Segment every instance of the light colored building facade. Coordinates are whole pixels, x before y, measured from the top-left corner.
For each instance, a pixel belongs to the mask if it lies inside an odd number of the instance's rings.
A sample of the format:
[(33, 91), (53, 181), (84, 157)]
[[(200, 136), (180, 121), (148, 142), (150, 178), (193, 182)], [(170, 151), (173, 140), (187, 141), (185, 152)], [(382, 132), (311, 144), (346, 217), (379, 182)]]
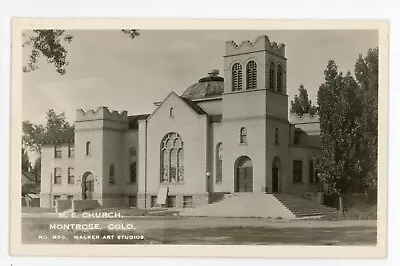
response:
[(284, 45), (270, 42), (267, 36), (260, 36), (253, 43), (246, 41), (238, 45), (233, 42), (226, 42), (224, 61), (224, 79), (215, 70), (191, 86), (181, 95), (171, 92), (163, 101), (155, 103), (156, 109), (150, 114), (128, 116), (127, 112), (110, 111), (105, 106), (93, 111), (77, 110), (74, 139), (42, 144), (41, 206), (52, 206), (55, 199), (97, 199), (102, 206), (136, 206), (140, 208), (156, 207), (159, 192), (165, 190), (166, 206), (180, 208), (207, 204), (215, 194), (239, 192), (260, 193), (286, 193), (301, 194), (318, 191), (318, 186), (314, 167), (316, 158), (320, 156), (319, 122), (317, 117), (306, 115), (300, 118), (291, 114), (288, 120), (288, 100), (286, 84), (287, 62)]

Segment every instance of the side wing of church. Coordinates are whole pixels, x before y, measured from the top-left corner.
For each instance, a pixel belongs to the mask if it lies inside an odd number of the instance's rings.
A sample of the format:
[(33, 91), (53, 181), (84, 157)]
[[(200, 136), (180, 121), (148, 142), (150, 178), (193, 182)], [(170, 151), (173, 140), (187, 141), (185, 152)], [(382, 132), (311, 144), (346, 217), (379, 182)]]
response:
[(230, 41), (225, 43), (224, 78), (219, 75), (219, 71), (214, 70), (191, 86), (181, 95), (171, 92), (162, 102), (158, 102), (152, 114), (130, 115), (125, 112), (111, 111), (105, 107), (87, 111), (77, 110), (74, 139), (42, 144), (41, 207), (54, 206), (57, 199), (96, 200), (104, 207), (129, 206), (149, 208), (161, 205), (173, 208), (183, 208), (209, 204), (219, 195), (230, 193), (281, 193), (302, 195), (320, 190), (315, 165), (320, 155), (320, 133), (318, 117), (306, 115), (301, 117), (288, 113), (287, 76), (287, 62), (284, 45), (271, 42), (267, 36), (260, 36), (253, 43), (246, 41), (239, 44)]

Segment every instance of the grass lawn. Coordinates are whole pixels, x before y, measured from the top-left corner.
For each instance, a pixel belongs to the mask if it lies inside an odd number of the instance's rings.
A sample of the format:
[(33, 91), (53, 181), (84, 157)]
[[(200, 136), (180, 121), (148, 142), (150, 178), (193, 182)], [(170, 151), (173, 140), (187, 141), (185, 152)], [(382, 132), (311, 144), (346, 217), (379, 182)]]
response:
[(55, 208), (51, 208), (35, 207), (22, 207), (21, 212), (24, 213), (55, 213)]

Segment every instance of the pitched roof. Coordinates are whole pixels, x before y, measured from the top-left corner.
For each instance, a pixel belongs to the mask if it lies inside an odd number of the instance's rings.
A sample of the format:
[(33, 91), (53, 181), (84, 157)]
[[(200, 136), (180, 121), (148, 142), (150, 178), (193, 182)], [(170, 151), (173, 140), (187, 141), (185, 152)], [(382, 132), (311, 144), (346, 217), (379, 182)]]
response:
[(58, 132), (55, 134), (46, 134), (43, 138), (40, 144), (42, 145), (45, 144), (56, 144), (65, 143), (74, 143), (74, 136), (75, 134), (74, 127), (71, 128), (62, 132)]
[(134, 115), (128, 116), (129, 125), (129, 129), (138, 129), (139, 121), (140, 120), (145, 120), (151, 115), (149, 114), (141, 114), (139, 115)]
[(184, 97), (180, 97), (187, 105), (188, 103), (188, 106), (192, 108), (196, 113), (200, 115), (204, 115), (207, 114), (202, 108), (192, 101), (191, 100)]
[(22, 184), (32, 183), (36, 183), (36, 178), (35, 174), (31, 173), (32, 172), (21, 171), (21, 180)]

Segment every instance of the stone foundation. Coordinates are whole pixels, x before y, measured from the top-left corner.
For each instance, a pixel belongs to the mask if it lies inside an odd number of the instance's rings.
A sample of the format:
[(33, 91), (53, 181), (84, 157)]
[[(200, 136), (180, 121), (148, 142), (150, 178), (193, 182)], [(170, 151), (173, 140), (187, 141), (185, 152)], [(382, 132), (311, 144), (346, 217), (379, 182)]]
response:
[[(136, 196), (136, 204), (137, 208), (144, 209), (149, 208), (160, 207), (156, 205), (152, 206), (152, 201), (156, 202), (157, 193), (150, 193), (146, 195), (142, 193), (137, 194), (107, 194), (99, 195), (101, 194), (94, 195), (93, 200), (97, 200), (100, 206), (104, 208), (127, 207), (129, 206), (129, 196)], [(209, 193), (203, 193), (191, 194), (187, 194), (167, 195), (175, 197), (174, 204), (176, 206), (172, 207), (168, 206), (168, 204), (161, 206), (161, 207), (174, 208), (178, 209), (195, 207), (210, 204), (210, 198)], [(52, 207), (53, 198), (54, 194), (40, 194), (40, 207)], [(82, 200), (82, 195), (73, 195), (75, 200)], [(67, 194), (63, 195), (57, 194), (56, 195), (61, 195), (60, 200), (67, 200)]]
[(97, 200), (73, 200), (72, 203), (72, 210), (75, 211), (80, 211), (91, 210), (95, 209), (99, 207), (99, 204)]
[(104, 193), (99, 199), (98, 199), (102, 207), (108, 208), (119, 207), (124, 206), (124, 198), (128, 196), (121, 194)]
[[(173, 207), (168, 206), (168, 201), (167, 204), (160, 207), (174, 208), (180, 209), (184, 208), (195, 207), (204, 205), (209, 204), (209, 194), (207, 193), (201, 194), (179, 194), (175, 195), (171, 194), (167, 196), (175, 196), (175, 206)], [(137, 195), (137, 204), (138, 208), (142, 209), (159, 207), (158, 205), (152, 206), (152, 198), (154, 203), (156, 200), (157, 194), (153, 193), (144, 194), (139, 192)]]
[(145, 209), (147, 205), (146, 202), (145, 194), (139, 193), (137, 195), (137, 205), (139, 209)]
[(40, 207), (44, 207), (47, 208), (52, 207), (51, 202), (51, 198), (50, 194), (40, 194)]
[(72, 208), (72, 201), (67, 199), (60, 199), (62, 200), (57, 200), (56, 203), (56, 213), (59, 213), (67, 210)]

